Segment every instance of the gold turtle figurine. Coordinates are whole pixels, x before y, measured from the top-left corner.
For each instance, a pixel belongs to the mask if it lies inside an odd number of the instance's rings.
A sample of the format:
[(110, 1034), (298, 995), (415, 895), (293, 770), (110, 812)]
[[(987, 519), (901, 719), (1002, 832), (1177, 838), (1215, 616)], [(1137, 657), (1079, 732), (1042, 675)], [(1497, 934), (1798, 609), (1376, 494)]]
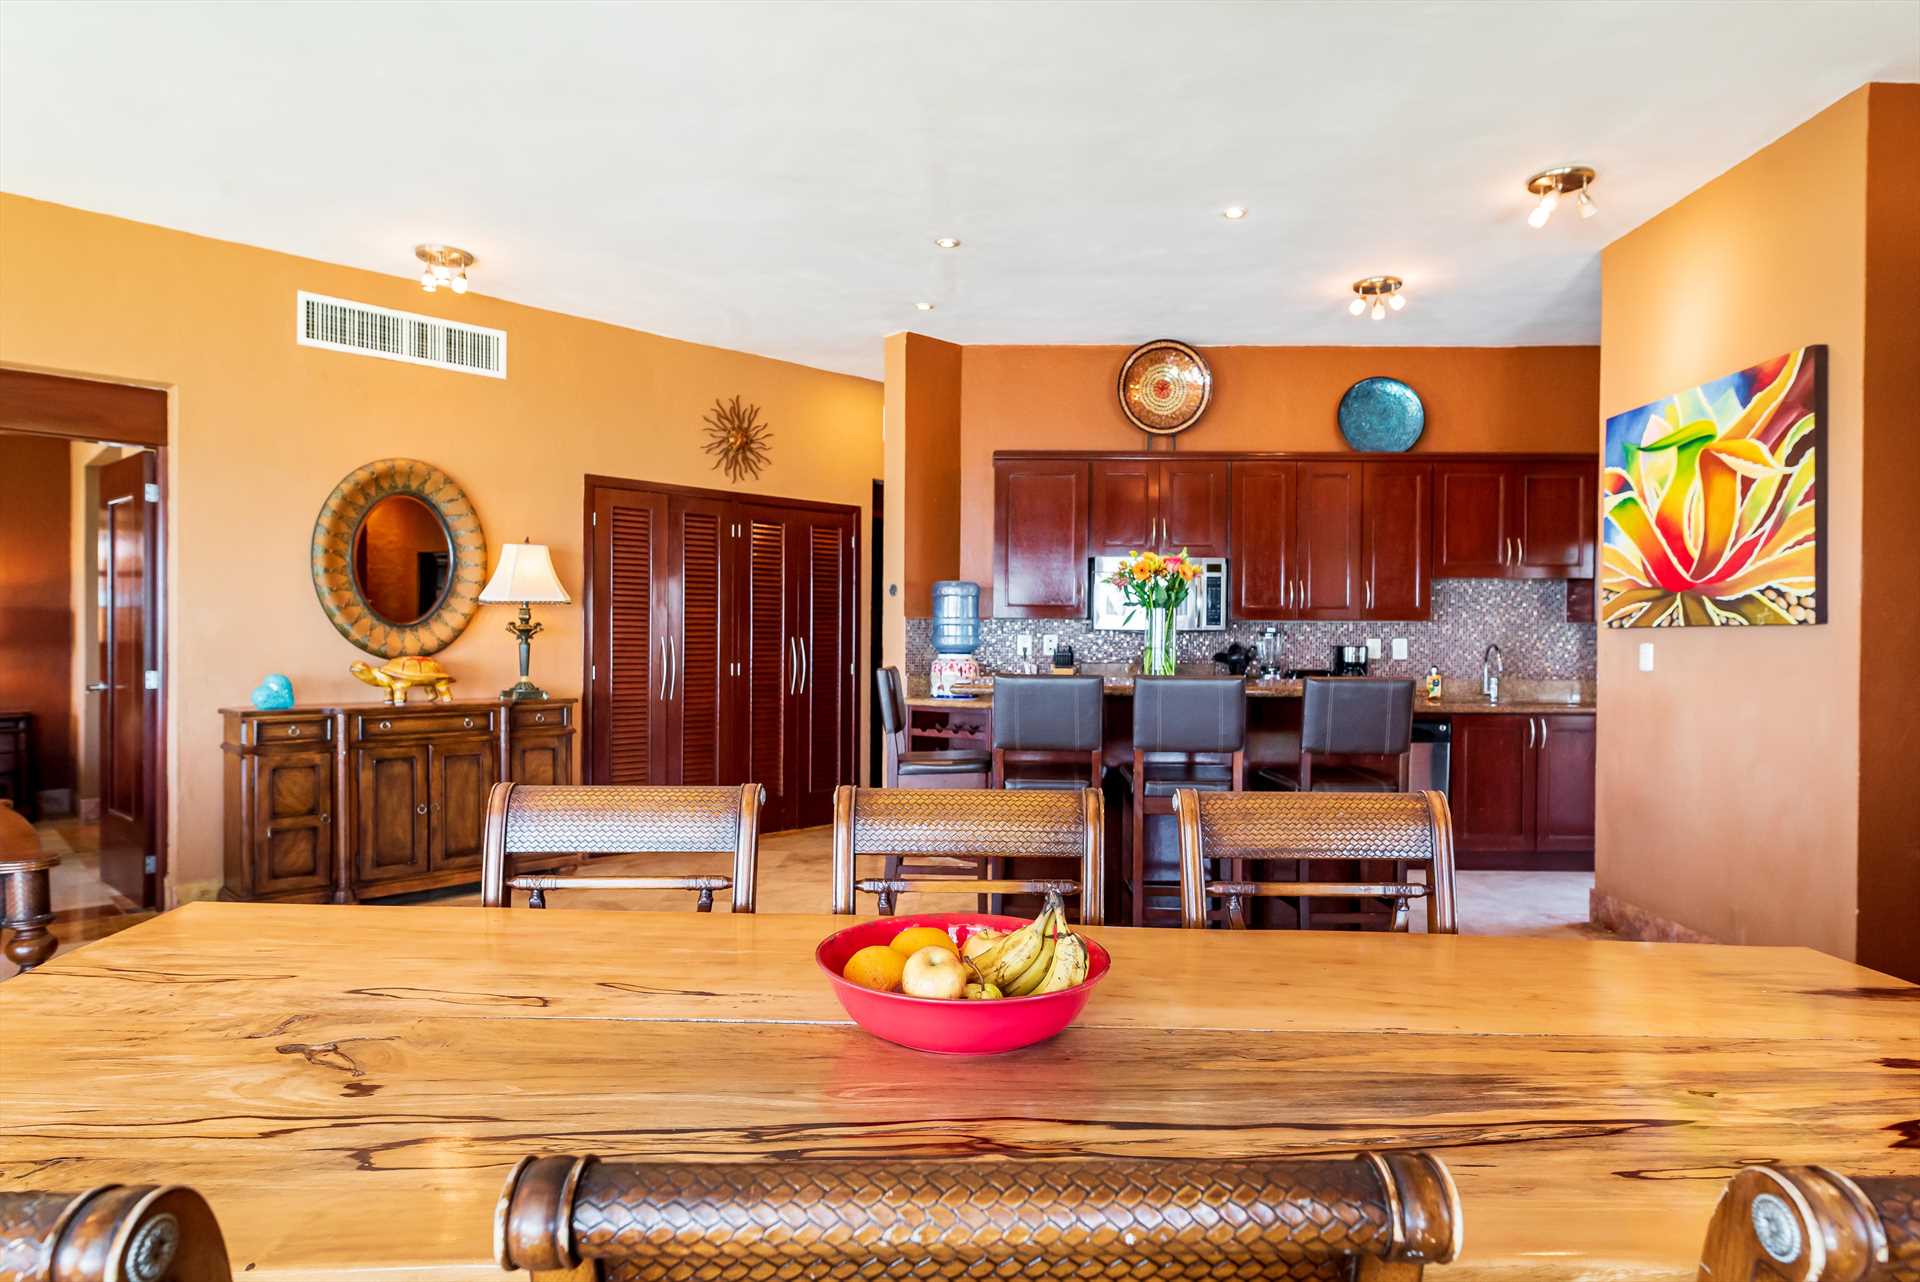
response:
[(387, 691), (391, 703), (395, 705), (405, 704), (410, 689), (417, 686), (432, 689), (433, 702), (448, 703), (453, 701), (453, 678), (437, 660), (418, 656), (404, 656), (391, 660), (376, 670), (365, 662), (357, 661), (350, 666), (350, 672), (359, 679)]

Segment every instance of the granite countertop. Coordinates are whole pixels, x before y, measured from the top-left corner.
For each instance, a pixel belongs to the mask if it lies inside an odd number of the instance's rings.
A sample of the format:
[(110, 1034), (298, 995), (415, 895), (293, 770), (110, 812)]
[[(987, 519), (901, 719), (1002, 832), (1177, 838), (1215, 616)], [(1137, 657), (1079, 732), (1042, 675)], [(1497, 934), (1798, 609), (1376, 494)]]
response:
[[(1479, 714), (1544, 715), (1561, 714), (1594, 714), (1596, 707), (1592, 691), (1577, 681), (1537, 682), (1516, 678), (1509, 685), (1510, 694), (1494, 705), (1476, 694), (1446, 693), (1440, 701), (1429, 701), (1417, 689), (1414, 704), (1415, 716)], [(908, 698), (909, 706), (918, 708), (964, 710), (991, 709), (991, 685), (983, 682), (978, 693), (964, 698), (936, 698), (922, 694)], [(1247, 688), (1249, 698), (1300, 698), (1305, 684), (1298, 680), (1252, 681)], [(1132, 676), (1105, 676), (1106, 694), (1115, 697), (1128, 697), (1134, 692)]]

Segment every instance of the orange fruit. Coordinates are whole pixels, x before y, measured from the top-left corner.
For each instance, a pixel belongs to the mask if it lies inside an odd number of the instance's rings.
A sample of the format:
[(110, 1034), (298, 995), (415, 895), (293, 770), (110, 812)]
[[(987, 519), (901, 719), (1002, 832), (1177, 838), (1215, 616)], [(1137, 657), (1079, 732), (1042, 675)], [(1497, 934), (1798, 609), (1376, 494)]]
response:
[(958, 949), (946, 932), (942, 929), (930, 926), (912, 926), (902, 930), (891, 941), (890, 947), (905, 956), (909, 956), (923, 948), (938, 947), (957, 954)]
[(843, 977), (856, 984), (880, 991), (899, 991), (906, 961), (906, 955), (888, 946), (875, 945), (862, 948), (850, 957), (843, 969)]

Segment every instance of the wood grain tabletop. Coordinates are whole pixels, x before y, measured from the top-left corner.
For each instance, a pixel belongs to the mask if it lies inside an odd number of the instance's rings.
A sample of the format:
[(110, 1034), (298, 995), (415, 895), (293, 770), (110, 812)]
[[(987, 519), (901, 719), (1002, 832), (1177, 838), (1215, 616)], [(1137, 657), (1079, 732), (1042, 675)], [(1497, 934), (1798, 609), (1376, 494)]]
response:
[(943, 1059), (887, 1045), (849, 1025), (812, 959), (814, 945), (848, 918), (411, 906), (191, 904), (0, 985), (0, 1188), (80, 1189), (105, 1181), (189, 1183), (206, 1195), (223, 1225), (238, 1278), (491, 1279), (490, 1214), (507, 1168), (525, 1153), (734, 1160), (901, 1154), (944, 1157), (1344, 1155), (1362, 1147), (1429, 1149), (1454, 1170), (1467, 1220), (1464, 1257), (1434, 1276), (1451, 1279), (1691, 1279), (1716, 1193), (1740, 1165), (1767, 1160), (1823, 1163), (1856, 1175), (1920, 1174), (1920, 988), (1809, 950), (1416, 935), (1088, 930), (1114, 953), (1114, 968), (1077, 1025), (1055, 1041), (996, 1059)]

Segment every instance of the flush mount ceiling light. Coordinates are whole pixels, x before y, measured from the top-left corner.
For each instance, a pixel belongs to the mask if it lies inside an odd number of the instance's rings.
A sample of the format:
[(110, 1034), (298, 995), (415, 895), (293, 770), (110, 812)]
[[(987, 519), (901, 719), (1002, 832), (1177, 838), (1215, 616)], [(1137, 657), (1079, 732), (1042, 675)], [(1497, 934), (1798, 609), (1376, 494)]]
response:
[(477, 261), (469, 251), (455, 247), (437, 244), (422, 244), (415, 247), (415, 255), (426, 265), (419, 278), (424, 292), (432, 293), (444, 286), (459, 294), (467, 293), (468, 285), (466, 270)]
[(1231, 205), (1222, 210), (1222, 218), (1235, 221), (1243, 219), (1247, 216), (1248, 210), (1245, 206)]
[(953, 237), (938, 237), (934, 242), (938, 248), (949, 250), (957, 248), (961, 245), (961, 241)]
[(1404, 308), (1403, 281), (1397, 276), (1384, 275), (1367, 277), (1353, 283), (1352, 288), (1356, 296), (1347, 309), (1355, 317), (1368, 314), (1375, 320), (1385, 319), (1388, 308), (1398, 311)]
[(1588, 191), (1598, 175), (1588, 166), (1571, 165), (1552, 168), (1537, 173), (1527, 181), (1526, 188), (1538, 201), (1526, 220), (1535, 229), (1544, 227), (1564, 196), (1572, 196), (1583, 219), (1594, 217), (1598, 209)]

